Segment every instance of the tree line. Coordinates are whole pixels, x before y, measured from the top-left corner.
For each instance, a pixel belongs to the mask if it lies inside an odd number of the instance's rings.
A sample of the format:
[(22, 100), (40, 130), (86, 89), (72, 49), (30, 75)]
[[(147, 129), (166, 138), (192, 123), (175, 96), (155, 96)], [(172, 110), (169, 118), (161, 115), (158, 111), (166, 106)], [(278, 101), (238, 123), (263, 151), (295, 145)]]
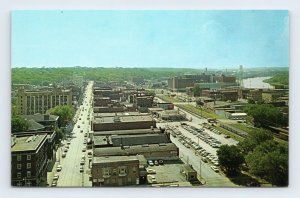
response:
[(65, 81), (69, 81), (73, 79), (73, 75), (77, 75), (82, 76), (86, 79), (91, 80), (99, 80), (118, 81), (122, 81), (129, 80), (133, 77), (142, 77), (146, 79), (153, 79), (163, 77), (170, 77), (182, 75), (187, 72), (194, 73), (201, 73), (201, 71), (197, 69), (175, 68), (106, 68), (74, 67), (68, 68), (12, 68), (12, 84), (21, 84), (25, 83), (37, 85), (62, 82), (62, 78)]
[(222, 145), (217, 152), (219, 159), (220, 166), (224, 169), (225, 173), (229, 176), (235, 176), (239, 174), (243, 164), (249, 169), (249, 173), (260, 178), (264, 179), (269, 182), (273, 185), (278, 186), (288, 186), (288, 143), (279, 143), (274, 140), (272, 135), (269, 131), (262, 129), (256, 129), (249, 133), (249, 135), (244, 141), (240, 142), (237, 146), (231, 145)]

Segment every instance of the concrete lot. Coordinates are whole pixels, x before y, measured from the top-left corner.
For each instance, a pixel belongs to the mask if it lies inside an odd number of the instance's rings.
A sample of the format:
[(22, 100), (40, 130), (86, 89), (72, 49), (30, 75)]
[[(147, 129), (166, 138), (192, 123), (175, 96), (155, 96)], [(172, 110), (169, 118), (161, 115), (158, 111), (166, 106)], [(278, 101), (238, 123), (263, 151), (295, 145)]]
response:
[(185, 179), (184, 175), (180, 173), (180, 169), (183, 164), (184, 163), (178, 163), (174, 164), (167, 164), (156, 166), (149, 166), (148, 168), (154, 169), (156, 172), (155, 176), (157, 181), (157, 184), (154, 184), (151, 186), (192, 186), (192, 184)]

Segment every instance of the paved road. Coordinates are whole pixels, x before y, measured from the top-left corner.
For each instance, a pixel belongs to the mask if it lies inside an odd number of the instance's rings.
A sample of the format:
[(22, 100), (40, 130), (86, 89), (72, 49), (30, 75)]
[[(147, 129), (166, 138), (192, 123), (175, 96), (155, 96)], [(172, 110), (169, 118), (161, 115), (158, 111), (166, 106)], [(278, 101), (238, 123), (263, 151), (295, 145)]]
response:
[[(91, 113), (90, 108), (91, 108), (92, 88), (93, 83), (91, 81), (87, 87), (85, 93), (86, 96), (83, 102), (83, 105), (81, 105), (77, 121), (73, 130), (73, 133), (75, 137), (70, 140), (71, 144), (69, 145), (69, 149), (65, 158), (61, 158), (60, 163), (62, 165), (62, 169), (59, 173), (59, 179), (56, 186), (65, 187), (91, 186), (89, 179), (89, 173), (87, 152), (82, 152), (83, 145), (85, 137), (84, 138), (84, 133), (90, 131), (90, 123), (87, 116)], [(80, 162), (82, 155), (86, 155), (85, 159), (84, 172), (80, 173)], [(79, 132), (83, 129), (83, 133)], [(66, 144), (66, 140), (64, 143)], [(81, 120), (78, 119), (81, 118)], [(80, 126), (80, 128), (77, 127)]]

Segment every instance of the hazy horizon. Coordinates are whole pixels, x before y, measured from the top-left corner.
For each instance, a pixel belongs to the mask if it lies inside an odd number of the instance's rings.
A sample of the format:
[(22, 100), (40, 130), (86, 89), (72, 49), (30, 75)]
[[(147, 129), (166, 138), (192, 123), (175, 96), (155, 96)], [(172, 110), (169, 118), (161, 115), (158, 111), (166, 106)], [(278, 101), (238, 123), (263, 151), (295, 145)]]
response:
[(42, 67), (53, 68), (82, 66), (80, 67), (127, 68), (179, 68), (202, 69), (229, 69), (238, 68), (241, 64), (245, 68), (278, 67), (289, 67), (289, 16), (288, 11), (278, 10), (263, 10), (253, 11), (249, 10), (233, 11), (163, 11), (159, 10), (153, 11), (148, 10), (142, 11), (58, 11), (12, 11), (12, 56), (11, 63), (12, 68), (27, 67)]

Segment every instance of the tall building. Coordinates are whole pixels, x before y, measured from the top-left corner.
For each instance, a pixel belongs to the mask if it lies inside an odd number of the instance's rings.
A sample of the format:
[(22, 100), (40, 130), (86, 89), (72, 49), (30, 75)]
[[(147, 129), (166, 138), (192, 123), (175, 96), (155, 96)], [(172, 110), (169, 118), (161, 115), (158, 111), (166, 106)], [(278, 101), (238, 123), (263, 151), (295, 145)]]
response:
[(38, 113), (45, 114), (47, 110), (56, 106), (63, 105), (72, 105), (72, 93), (71, 89), (65, 90), (66, 89), (56, 88), (51, 88), (44, 90), (38, 90), (32, 91), (26, 90), (22, 88), (18, 90), (17, 95), (17, 113), (20, 115), (30, 115)]

